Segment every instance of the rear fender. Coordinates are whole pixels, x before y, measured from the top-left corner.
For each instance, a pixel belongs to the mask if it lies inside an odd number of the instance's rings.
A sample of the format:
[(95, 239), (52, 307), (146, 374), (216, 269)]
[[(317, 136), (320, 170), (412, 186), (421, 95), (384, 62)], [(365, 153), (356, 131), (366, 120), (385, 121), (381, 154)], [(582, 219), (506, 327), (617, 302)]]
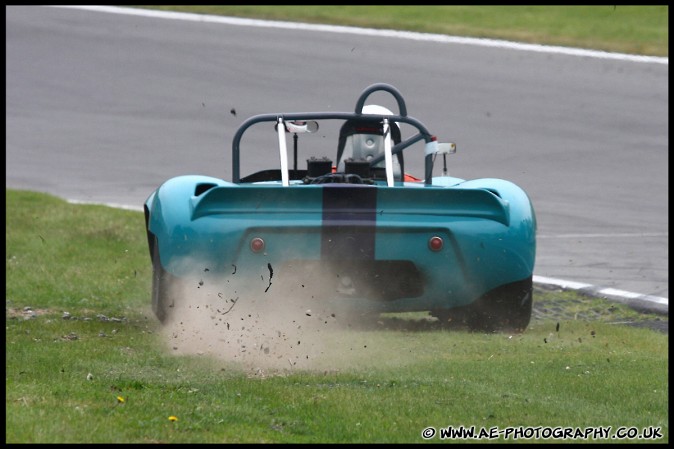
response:
[(144, 206), (145, 223), (151, 255), (156, 241), (159, 246), (159, 256), (162, 266), (168, 267), (171, 253), (176, 241), (188, 240), (190, 233), (188, 224), (192, 216), (193, 200), (215, 187), (234, 184), (212, 177), (191, 175), (172, 178), (165, 182), (146, 199)]

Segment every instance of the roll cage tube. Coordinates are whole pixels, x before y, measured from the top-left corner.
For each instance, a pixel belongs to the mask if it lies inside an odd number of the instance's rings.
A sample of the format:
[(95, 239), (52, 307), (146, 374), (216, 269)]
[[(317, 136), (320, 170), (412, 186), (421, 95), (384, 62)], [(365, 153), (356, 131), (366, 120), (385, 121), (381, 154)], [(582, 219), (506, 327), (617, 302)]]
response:
[(363, 91), (359, 97), (356, 106), (355, 111), (357, 114), (361, 114), (364, 106), (365, 101), (370, 94), (376, 91), (386, 91), (392, 94), (396, 100), (399, 108), (399, 112), (400, 116), (407, 116), (407, 111), (406, 107), (405, 102), (400, 92), (393, 86), (388, 84), (382, 83), (378, 83), (370, 86)]
[(383, 123), (384, 145), (385, 167), (387, 182), (387, 186), (391, 187), (394, 186), (394, 180), (392, 160), (391, 139), (391, 134), (389, 122), (387, 118), (383, 118)]
[[(262, 114), (251, 117), (242, 123), (234, 136), (232, 144), (232, 183), (240, 183), (240, 142), (246, 130), (255, 124), (263, 122), (273, 122), (278, 124), (279, 128), (283, 128), (280, 124), (294, 121), (349, 120), (369, 121), (381, 123), (385, 120), (389, 123), (394, 122), (405, 123), (417, 129), (418, 133), (392, 147), (390, 152), (391, 156), (396, 155), (409, 146), (423, 139), (427, 145), (425, 159), (425, 183), (430, 186), (433, 169), (433, 154), (429, 154), (429, 145), (437, 144), (435, 139), (421, 122), (412, 117), (408, 117), (405, 104), (401, 94), (391, 85), (379, 83), (366, 88), (360, 96), (357, 103), (356, 112), (314, 112), (292, 113)], [(379, 90), (389, 91), (397, 100), (401, 115), (362, 114), (362, 109), (367, 98), (370, 94)], [(371, 166), (384, 160), (387, 155), (381, 155), (369, 161)], [(281, 140), (281, 131), (279, 131), (279, 144)], [(282, 166), (282, 179), (286, 180), (283, 174)], [(281, 155), (282, 164), (283, 166), (283, 155)], [(284, 153), (284, 149), (279, 150)]]
[(285, 125), (282, 117), (279, 117), (277, 127), (279, 146), (281, 167), (282, 185), (287, 187), (289, 184), (288, 164), (287, 155), (287, 148), (285, 138)]

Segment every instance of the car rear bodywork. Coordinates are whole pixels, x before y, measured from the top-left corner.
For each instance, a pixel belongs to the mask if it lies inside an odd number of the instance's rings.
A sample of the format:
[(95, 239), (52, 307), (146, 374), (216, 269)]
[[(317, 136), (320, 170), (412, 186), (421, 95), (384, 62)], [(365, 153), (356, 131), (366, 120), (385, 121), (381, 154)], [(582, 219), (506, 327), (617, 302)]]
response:
[[(355, 113), (318, 113), (270, 114), (254, 117), (243, 123), (233, 142), (233, 181), (204, 176), (179, 176), (166, 181), (150, 195), (145, 204), (146, 229), (153, 266), (153, 309), (161, 321), (169, 320), (172, 306), (184, 300), (184, 290), (171, 292), (174, 283), (188, 283), (187, 288), (198, 289), (205, 276), (216, 280), (225, 292), (229, 281), (237, 281), (270, 296), (282, 292), (300, 295), (305, 291), (338, 309), (345, 306), (366, 313), (428, 311), (443, 321), (461, 320), (473, 328), (492, 330), (524, 330), (531, 316), (531, 281), (535, 262), (536, 222), (534, 211), (526, 192), (510, 181), (489, 178), (468, 180), (446, 176), (433, 176), (433, 161), (438, 154), (437, 140), (417, 121), (407, 116), (403, 98), (393, 86), (379, 84), (368, 87), (359, 98)], [(370, 160), (367, 166), (386, 165), (380, 178), (372, 174), (352, 176), (337, 171), (331, 160), (316, 172), (317, 160), (307, 160), (307, 170), (290, 169), (283, 159), (284, 146), (279, 132), (281, 170), (274, 169), (239, 178), (239, 143), (245, 131), (254, 124), (274, 120), (288, 132), (294, 130), (277, 117), (284, 117), (287, 123), (303, 124), (311, 120), (365, 120), (385, 129), (392, 122), (412, 124), (419, 132), (407, 141), (409, 146), (419, 140), (424, 146), (426, 179), (394, 178), (391, 161), (407, 146), (395, 142), (385, 145), (387, 153), (379, 160)], [(365, 98), (377, 89), (393, 93), (402, 112), (398, 115), (362, 114)]]

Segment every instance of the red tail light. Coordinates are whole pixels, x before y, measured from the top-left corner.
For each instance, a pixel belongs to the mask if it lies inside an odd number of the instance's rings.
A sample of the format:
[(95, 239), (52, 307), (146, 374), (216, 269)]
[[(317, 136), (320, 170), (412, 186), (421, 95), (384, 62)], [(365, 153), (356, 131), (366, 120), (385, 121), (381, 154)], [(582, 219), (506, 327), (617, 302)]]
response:
[(444, 244), (443, 239), (438, 236), (434, 236), (429, 239), (428, 245), (429, 247), (432, 251), (439, 251), (443, 248)]
[(264, 250), (265, 246), (265, 243), (263, 239), (258, 237), (256, 237), (251, 240), (250, 245), (251, 250), (255, 253), (258, 253)]

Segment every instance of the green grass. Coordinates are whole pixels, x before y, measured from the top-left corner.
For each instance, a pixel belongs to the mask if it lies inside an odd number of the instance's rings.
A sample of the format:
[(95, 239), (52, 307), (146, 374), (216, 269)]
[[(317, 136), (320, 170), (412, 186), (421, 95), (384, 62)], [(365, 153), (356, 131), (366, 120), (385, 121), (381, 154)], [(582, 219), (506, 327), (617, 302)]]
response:
[(613, 427), (659, 428), (664, 437), (657, 442), (668, 442), (668, 335), (613, 323), (642, 316), (622, 306), (566, 293), (537, 291), (534, 301), (550, 309), (563, 305), (560, 314), (536, 318), (525, 333), (519, 335), (471, 333), (418, 325), (425, 317), (382, 317), (383, 324), (349, 330), (336, 328), (325, 331), (322, 363), (303, 369), (288, 366), (258, 368), (207, 355), (181, 355), (172, 350), (164, 332), (149, 311), (151, 271), (142, 213), (89, 205), (73, 205), (48, 195), (7, 189), (6, 194), (6, 443), (179, 443), (266, 442), (287, 443), (422, 442), (421, 432), (425, 427), (470, 426), (504, 429), (509, 426)]
[(500, 39), (531, 43), (566, 46), (634, 54), (668, 56), (668, 5), (632, 6), (614, 5), (594, 6), (536, 6), (470, 6), (448, 5), (437, 6), (313, 5), (260, 5), (158, 6), (146, 6), (155, 9), (288, 21), (330, 24), (444, 34), (450, 35)]

